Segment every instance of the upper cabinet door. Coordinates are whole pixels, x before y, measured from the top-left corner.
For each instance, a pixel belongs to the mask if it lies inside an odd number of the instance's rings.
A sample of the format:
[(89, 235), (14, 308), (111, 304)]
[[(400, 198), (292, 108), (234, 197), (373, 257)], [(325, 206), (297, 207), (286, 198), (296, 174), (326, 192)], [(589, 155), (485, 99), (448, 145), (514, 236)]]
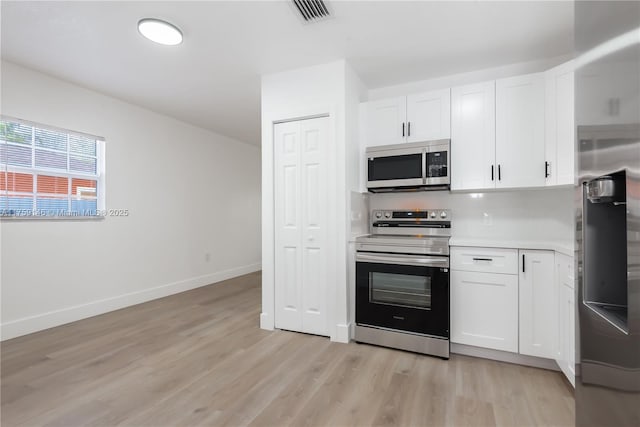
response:
[(452, 164), (451, 173), (451, 190), (465, 190), (495, 188), (495, 182), (497, 178), (495, 166), (495, 81), (453, 88), (451, 92), (452, 104), (451, 145), (451, 160)]
[(364, 146), (367, 147), (402, 143), (406, 141), (407, 127), (406, 120), (406, 96), (381, 100), (364, 103), (363, 126), (365, 133)]
[(449, 139), (451, 135), (451, 98), (450, 89), (446, 89), (411, 95), (407, 96), (407, 142), (416, 142), (428, 140)]
[(544, 105), (545, 81), (543, 72), (497, 80), (496, 85), (496, 158), (498, 173), (497, 188), (537, 187), (545, 185), (544, 157), (545, 147), (545, 118)]
[(545, 148), (545, 158), (547, 170), (546, 185), (570, 185), (574, 183), (575, 128), (574, 105), (574, 63), (570, 61), (545, 72), (545, 102), (546, 128), (545, 137), (546, 141)]

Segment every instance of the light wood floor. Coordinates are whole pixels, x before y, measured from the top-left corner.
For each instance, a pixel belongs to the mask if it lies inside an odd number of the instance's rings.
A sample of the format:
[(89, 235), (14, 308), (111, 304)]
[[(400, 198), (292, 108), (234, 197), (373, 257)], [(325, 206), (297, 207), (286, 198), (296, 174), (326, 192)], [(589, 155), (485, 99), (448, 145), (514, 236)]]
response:
[(370, 345), (332, 343), (325, 338), (283, 331), (266, 332), (258, 328), (260, 305), (260, 273), (256, 273), (199, 289), (12, 340), (1, 344), (2, 426), (35, 425), (62, 426), (90, 425), (101, 426), (127, 425), (134, 426), (251, 425), (259, 426), (306, 425), (350, 426), (355, 425), (406, 425), (416, 426), (469, 425), (574, 425), (574, 402), (572, 392), (560, 373), (468, 357), (453, 355), (449, 361)]

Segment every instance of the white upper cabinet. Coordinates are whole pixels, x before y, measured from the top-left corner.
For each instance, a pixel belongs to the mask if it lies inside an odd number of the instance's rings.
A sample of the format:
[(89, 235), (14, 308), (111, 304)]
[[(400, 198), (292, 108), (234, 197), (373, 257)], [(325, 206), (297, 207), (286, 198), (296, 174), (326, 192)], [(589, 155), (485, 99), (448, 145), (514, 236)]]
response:
[(364, 115), (363, 113), (364, 147), (394, 144), (402, 143), (406, 141), (406, 96), (363, 103)]
[(496, 188), (506, 188), (537, 187), (545, 185), (544, 161), (545, 141), (545, 81), (543, 72), (496, 80), (496, 151), (497, 177)]
[(446, 89), (417, 94), (410, 95), (406, 97), (407, 125), (407, 142), (416, 142), (428, 140), (449, 139), (451, 135), (451, 100), (450, 89)]
[(495, 81), (476, 84), (453, 88), (451, 92), (452, 111), (451, 116), (451, 155), (452, 171), (451, 186), (452, 190), (463, 190), (495, 188), (496, 173), (495, 166)]
[(519, 350), (521, 354), (552, 359), (557, 358), (557, 335), (558, 331), (557, 298), (555, 275), (555, 261), (554, 252), (537, 250), (520, 250), (519, 294)]
[(570, 185), (574, 183), (575, 130), (574, 103), (574, 63), (568, 62), (545, 72), (523, 75), (474, 84), (364, 103), (361, 106), (362, 148), (439, 139), (451, 139), (451, 190), (475, 190), (540, 187), (558, 185)]
[(545, 72), (545, 128), (545, 137), (546, 141), (545, 149), (546, 185), (570, 185), (574, 184), (575, 128), (574, 103), (574, 63), (572, 61), (556, 67)]
[(640, 115), (640, 97), (630, 95), (629, 86), (633, 80), (637, 82), (639, 71), (636, 56), (630, 55), (626, 59), (623, 55), (618, 60), (604, 61), (597, 61), (582, 65), (576, 84), (579, 89), (576, 100), (581, 104), (589, 105), (589, 108), (584, 108), (579, 119), (579, 125), (608, 125), (637, 123)]
[(451, 110), (450, 89), (447, 89), (363, 103), (361, 107), (363, 113), (361, 117), (364, 139), (362, 144), (364, 148), (373, 146), (388, 145), (450, 138), (451, 116)]

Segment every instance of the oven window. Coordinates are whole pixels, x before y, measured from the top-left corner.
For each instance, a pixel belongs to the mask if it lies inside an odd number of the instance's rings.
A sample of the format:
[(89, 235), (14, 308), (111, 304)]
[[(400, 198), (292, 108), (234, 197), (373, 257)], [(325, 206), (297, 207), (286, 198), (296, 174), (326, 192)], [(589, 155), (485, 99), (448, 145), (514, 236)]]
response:
[(427, 177), (429, 178), (446, 177), (448, 172), (447, 167), (447, 151), (441, 151), (439, 152), (433, 152), (427, 153)]
[(387, 304), (420, 308), (427, 309), (431, 309), (431, 277), (377, 272), (369, 272), (370, 298), (370, 302), (375, 303)]
[(408, 155), (403, 155), (383, 157), (374, 158), (370, 158), (368, 162), (368, 181), (375, 181), (388, 180), (409, 179), (422, 178), (422, 154), (412, 154)]

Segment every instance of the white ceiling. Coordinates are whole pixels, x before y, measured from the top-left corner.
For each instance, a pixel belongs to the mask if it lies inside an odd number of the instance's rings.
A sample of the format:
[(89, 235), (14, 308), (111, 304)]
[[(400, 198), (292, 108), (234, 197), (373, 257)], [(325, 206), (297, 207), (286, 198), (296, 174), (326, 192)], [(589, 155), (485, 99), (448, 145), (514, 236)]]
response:
[[(253, 144), (260, 144), (260, 75), (347, 58), (369, 88), (373, 88), (506, 64), (565, 55), (573, 50), (573, 2), (403, 2), (399, 1), (365, 2), (331, 1), (334, 18), (306, 26), (295, 14), (288, 1), (167, 2), (163, 1), (129, 2), (12, 2), (3, 0), (1, 4), (3, 58)], [(159, 17), (174, 23), (184, 31), (184, 43), (176, 47), (156, 45), (137, 34), (136, 22), (143, 17)]]

